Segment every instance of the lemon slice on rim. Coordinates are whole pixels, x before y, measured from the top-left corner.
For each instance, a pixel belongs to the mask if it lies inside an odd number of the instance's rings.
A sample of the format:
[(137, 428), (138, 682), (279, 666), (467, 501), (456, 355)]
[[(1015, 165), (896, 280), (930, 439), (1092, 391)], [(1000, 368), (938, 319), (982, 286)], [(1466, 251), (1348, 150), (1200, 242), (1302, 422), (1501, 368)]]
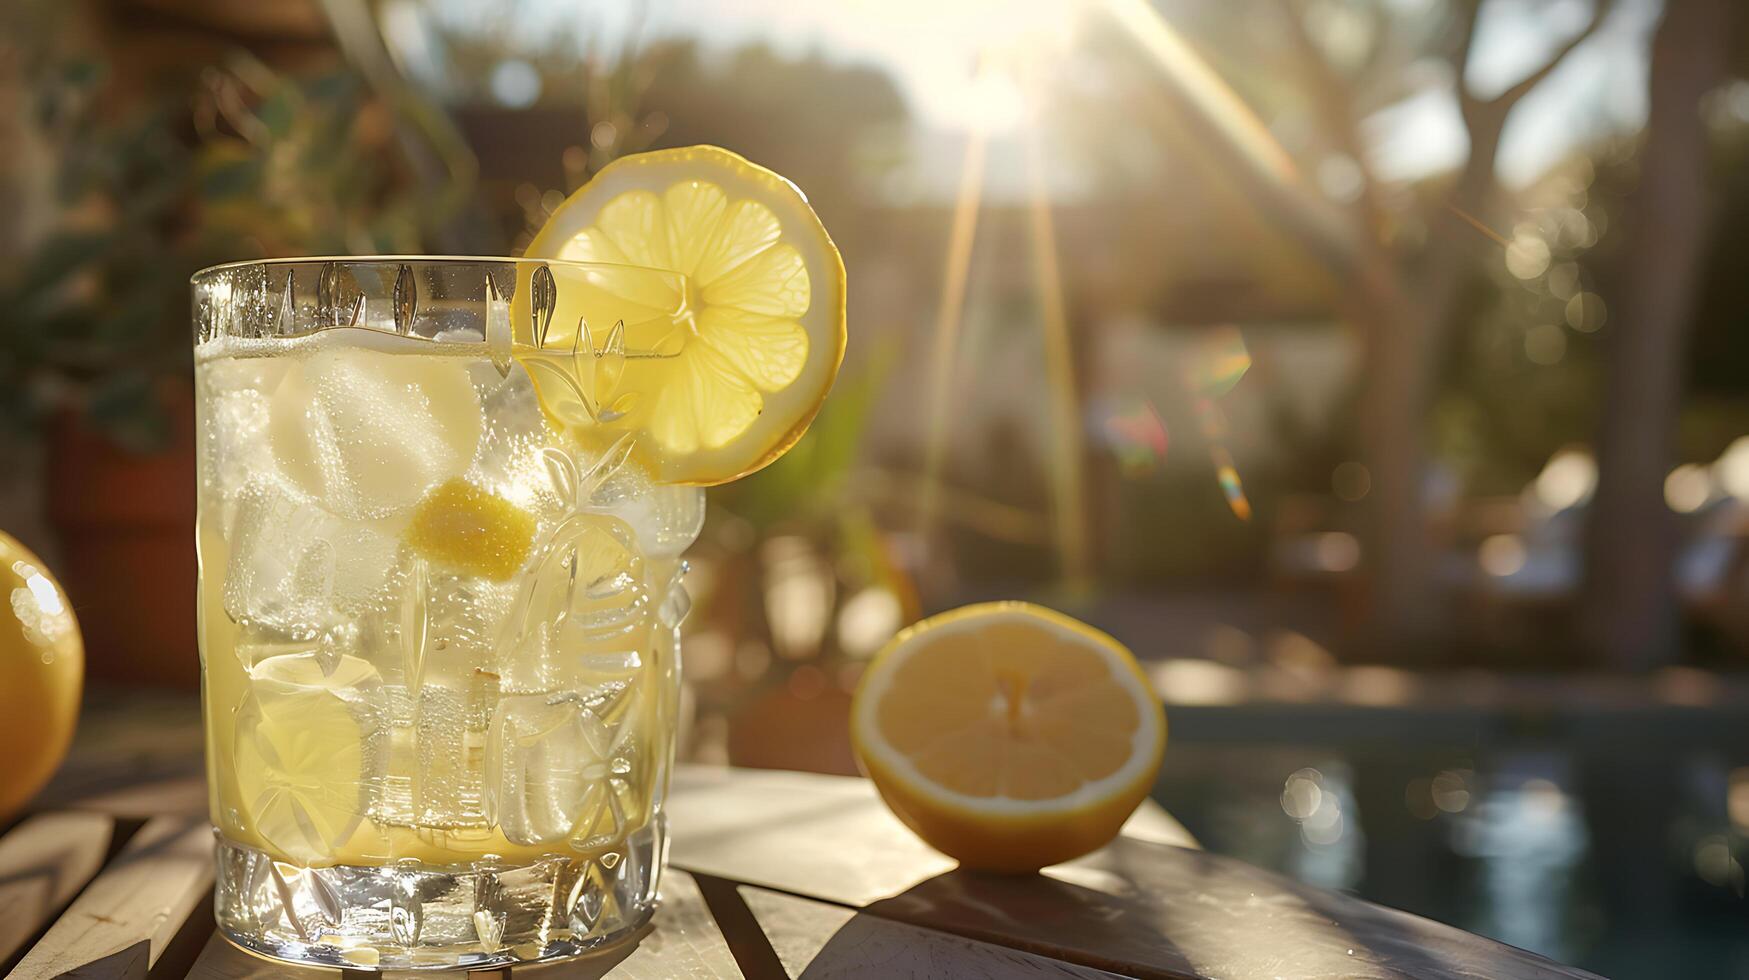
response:
[(548, 417), (583, 444), (604, 448), (630, 432), (636, 453), (660, 482), (708, 485), (734, 480), (775, 460), (804, 434), (836, 376), (845, 345), (845, 274), (839, 253), (800, 191), (784, 178), (718, 146), (696, 146), (626, 156), (606, 166), (555, 211), (525, 252), (528, 257), (611, 264), (586, 270), (587, 288), (569, 289), (525, 270), (511, 310), (519, 360), (528, 369)]
[(1082, 855), (1110, 841), (1152, 786), (1164, 751), (1166, 732), (1164, 711), (1128, 650), (1109, 636), (1067, 616), (1022, 601), (972, 605), (927, 619), (901, 632), (875, 657), (853, 699), (851, 733), (858, 760), (894, 812), (929, 844), (973, 868), (1000, 871), (1030, 871)]

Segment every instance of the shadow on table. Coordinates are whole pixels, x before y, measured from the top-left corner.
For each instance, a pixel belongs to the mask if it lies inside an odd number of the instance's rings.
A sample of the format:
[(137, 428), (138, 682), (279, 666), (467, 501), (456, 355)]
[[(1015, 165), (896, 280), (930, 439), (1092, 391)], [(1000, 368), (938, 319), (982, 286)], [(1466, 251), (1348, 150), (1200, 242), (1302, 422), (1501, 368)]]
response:
[(867, 913), (1120, 973), (1177, 980), (1202, 977), (1459, 978), (1486, 976), (1500, 980), (1545, 980), (1592, 977), (1536, 955), (1421, 918), (1301, 884), (1226, 857), (1121, 838), (1088, 858), (1032, 876), (989, 875), (954, 869), (866, 907)]

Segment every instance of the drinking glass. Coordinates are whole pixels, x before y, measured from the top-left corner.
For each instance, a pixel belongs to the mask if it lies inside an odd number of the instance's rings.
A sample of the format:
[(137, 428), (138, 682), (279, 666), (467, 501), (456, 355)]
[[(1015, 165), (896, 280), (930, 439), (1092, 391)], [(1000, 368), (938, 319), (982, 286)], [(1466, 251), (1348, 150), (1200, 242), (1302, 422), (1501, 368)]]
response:
[[(651, 481), (633, 438), (580, 440), (546, 411), (528, 368), (613, 374), (626, 357), (662, 355), (626, 346), (626, 337), (656, 336), (682, 316), (686, 285), (674, 272), (564, 261), (392, 256), (251, 261), (206, 269), (192, 278), (199, 440), (200, 642), (211, 818), (216, 828), (216, 923), (235, 944), (282, 959), (355, 968), (477, 967), (571, 955), (628, 935), (651, 916), (666, 852), (663, 810), (679, 705), (678, 625), (687, 608), (681, 556), (703, 523), (702, 490)], [(545, 344), (556, 316), (571, 325), (565, 344)]]

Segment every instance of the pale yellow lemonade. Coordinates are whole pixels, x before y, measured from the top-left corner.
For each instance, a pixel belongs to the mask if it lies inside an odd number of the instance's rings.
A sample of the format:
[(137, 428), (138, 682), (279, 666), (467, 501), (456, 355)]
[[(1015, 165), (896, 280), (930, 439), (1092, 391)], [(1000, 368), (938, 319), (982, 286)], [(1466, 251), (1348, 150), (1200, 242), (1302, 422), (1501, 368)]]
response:
[(254, 951), (298, 962), (380, 969), (483, 967), (572, 955), (633, 934), (654, 912), (667, 844), (663, 803), (680, 725), (679, 627), (688, 610), (683, 554), (704, 524), (704, 487), (736, 479), (773, 462), (800, 439), (831, 386), (844, 352), (844, 270), (835, 248), (795, 185), (718, 147), (683, 147), (614, 161), (553, 213), (522, 259), (396, 256), (249, 261), (202, 271), (194, 280), (199, 451), (200, 621), (211, 813), (218, 834), (215, 919), (226, 937)]
[(197, 369), (203, 397), (207, 465), (199, 528), (205, 690), (213, 817), (224, 837), (299, 866), (376, 865), (407, 859), (450, 865), (492, 857), (511, 862), (614, 846), (649, 819), (672, 748), (680, 558), (703, 521), (701, 489), (653, 484), (635, 460), (591, 457), (548, 428), (522, 365), (499, 371), (481, 343), (449, 343), (341, 327), (292, 341), (223, 339), (201, 347)]

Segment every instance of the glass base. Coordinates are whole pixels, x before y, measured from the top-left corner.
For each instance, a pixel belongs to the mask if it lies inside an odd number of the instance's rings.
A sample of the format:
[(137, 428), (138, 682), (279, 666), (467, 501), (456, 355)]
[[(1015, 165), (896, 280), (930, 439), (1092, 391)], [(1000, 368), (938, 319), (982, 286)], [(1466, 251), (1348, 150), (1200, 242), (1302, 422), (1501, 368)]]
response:
[(218, 837), (215, 916), (220, 929), (233, 943), (259, 954), (295, 963), (354, 969), (471, 969), (558, 958), (592, 951), (630, 936), (649, 920), (656, 903), (657, 884), (666, 849), (665, 819), (660, 815), (615, 846), (586, 857), (556, 854), (526, 866), (484, 862), (439, 867), (409, 860), (385, 866), (302, 867), (275, 860), (257, 850)]

